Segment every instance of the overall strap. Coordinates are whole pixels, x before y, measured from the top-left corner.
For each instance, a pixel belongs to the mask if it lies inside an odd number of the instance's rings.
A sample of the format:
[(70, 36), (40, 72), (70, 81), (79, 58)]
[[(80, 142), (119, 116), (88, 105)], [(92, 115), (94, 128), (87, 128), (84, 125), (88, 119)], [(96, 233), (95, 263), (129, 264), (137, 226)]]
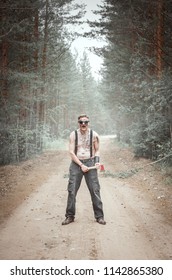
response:
[(75, 154), (77, 154), (77, 150), (78, 142), (78, 134), (76, 129), (75, 132)]
[(92, 138), (93, 140), (93, 132), (91, 128), (90, 133), (90, 157), (92, 157), (93, 152), (92, 147), (93, 143)]

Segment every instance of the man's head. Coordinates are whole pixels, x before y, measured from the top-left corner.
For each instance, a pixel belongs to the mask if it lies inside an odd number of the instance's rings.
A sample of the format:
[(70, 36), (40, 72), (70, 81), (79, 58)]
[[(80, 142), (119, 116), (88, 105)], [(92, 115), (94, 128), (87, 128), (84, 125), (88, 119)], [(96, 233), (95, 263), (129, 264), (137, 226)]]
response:
[(79, 116), (78, 119), (79, 129), (80, 127), (81, 132), (83, 132), (87, 131), (89, 122), (89, 117), (85, 114), (83, 114)]

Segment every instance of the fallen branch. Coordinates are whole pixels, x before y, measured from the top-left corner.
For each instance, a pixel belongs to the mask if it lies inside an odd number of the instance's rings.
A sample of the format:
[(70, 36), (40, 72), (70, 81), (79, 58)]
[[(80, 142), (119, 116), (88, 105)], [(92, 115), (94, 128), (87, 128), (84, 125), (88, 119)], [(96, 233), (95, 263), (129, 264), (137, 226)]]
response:
[(146, 167), (150, 165), (151, 165), (155, 164), (165, 159), (170, 157), (171, 155), (172, 157), (172, 154), (170, 154), (166, 156), (153, 162), (147, 164), (139, 168), (132, 169), (127, 171), (122, 171), (117, 173), (113, 173), (109, 171), (105, 171), (102, 175), (104, 177), (109, 177), (116, 178), (114, 177), (121, 178), (127, 178), (134, 175), (135, 174), (141, 170), (142, 170)]
[(160, 159), (145, 165), (146, 166), (141, 167), (141, 169), (150, 165), (152, 165), (165, 159), (171, 156), (172, 156), (172, 154), (170, 154)]

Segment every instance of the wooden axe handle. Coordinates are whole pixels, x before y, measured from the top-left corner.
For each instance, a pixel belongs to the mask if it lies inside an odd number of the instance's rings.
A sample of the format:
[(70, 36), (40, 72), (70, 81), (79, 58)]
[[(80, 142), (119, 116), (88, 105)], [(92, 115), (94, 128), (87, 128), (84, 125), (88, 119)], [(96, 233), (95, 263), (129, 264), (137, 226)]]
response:
[(101, 171), (105, 171), (104, 166), (105, 165), (100, 165), (96, 166), (88, 167), (88, 171), (92, 169), (99, 169)]
[(100, 167), (98, 166), (92, 166), (87, 168), (89, 169), (87, 170), (97, 169)]

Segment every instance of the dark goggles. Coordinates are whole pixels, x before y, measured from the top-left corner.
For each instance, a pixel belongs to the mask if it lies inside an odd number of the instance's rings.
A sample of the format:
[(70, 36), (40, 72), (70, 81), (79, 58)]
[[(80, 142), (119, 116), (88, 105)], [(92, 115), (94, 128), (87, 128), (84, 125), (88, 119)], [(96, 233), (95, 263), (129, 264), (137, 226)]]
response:
[(83, 124), (88, 125), (89, 121), (80, 121), (82, 120), (78, 121), (79, 124)]

